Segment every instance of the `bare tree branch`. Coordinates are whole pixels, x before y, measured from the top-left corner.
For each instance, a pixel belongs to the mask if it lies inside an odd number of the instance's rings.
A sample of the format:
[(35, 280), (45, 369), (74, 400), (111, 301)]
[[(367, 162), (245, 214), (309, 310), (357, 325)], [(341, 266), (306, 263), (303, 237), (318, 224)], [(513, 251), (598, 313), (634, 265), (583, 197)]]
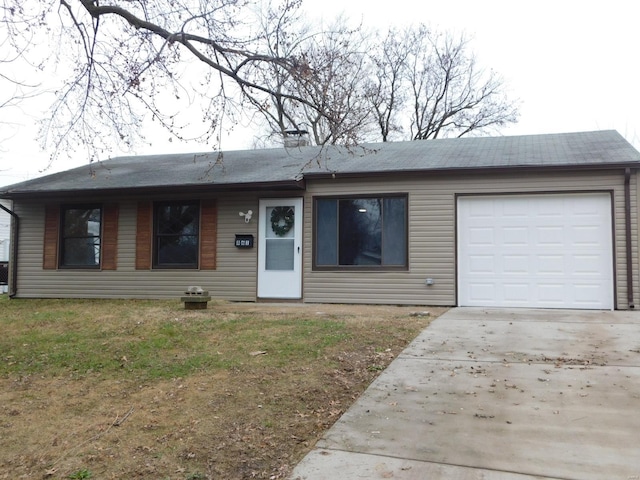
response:
[[(275, 92), (259, 81), (259, 72), (274, 64), (292, 78), (300, 74), (300, 62), (294, 57), (277, 56), (265, 48), (265, 32), (255, 33), (255, 22), (259, 17), (254, 0), (219, 0), (214, 3), (194, 0), (150, 0), (142, 3), (123, 0), (58, 0), (58, 9), (55, 0), (27, 0), (26, 5), (17, 0), (5, 0), (2, 21), (10, 30), (13, 49), (26, 48), (20, 55), (25, 55), (31, 43), (23, 32), (49, 32), (61, 47), (59, 54), (51, 56), (53, 62), (76, 66), (57, 91), (51, 117), (44, 121), (42, 134), (45, 144), (57, 154), (83, 148), (91, 160), (113, 148), (113, 143), (131, 147), (140, 139), (145, 117), (155, 119), (175, 138), (185, 138), (184, 129), (195, 130), (194, 123), (201, 124), (201, 133), (188, 136), (207, 141), (222, 124), (222, 118), (233, 110), (234, 99), (241, 90), (275, 94), (304, 105), (308, 101), (290, 91)], [(299, 8), (298, 0), (286, 1), (273, 9), (285, 13)], [(186, 110), (201, 111), (201, 118), (194, 122), (185, 115), (178, 122), (179, 112)], [(221, 112), (204, 111), (207, 105), (225, 108)], [(282, 15), (281, 29), (285, 30), (286, 15)]]
[[(1, 62), (19, 59), (40, 72), (52, 72), (51, 79), (56, 81), (50, 115), (43, 120), (40, 138), (54, 158), (62, 153), (72, 155), (80, 150), (91, 160), (145, 142), (145, 126), (156, 124), (172, 139), (194, 139), (217, 148), (223, 126), (232, 128), (241, 119), (262, 117), (272, 136), (280, 137), (288, 130), (309, 130), (315, 144), (357, 144), (365, 140), (422, 139), (463, 135), (516, 121), (518, 108), (504, 96), (504, 84), (498, 75), (478, 68), (465, 39), (438, 34), (422, 26), (401, 31), (390, 30), (381, 42), (373, 42), (361, 26), (349, 27), (344, 18), (319, 31), (305, 24), (300, 15), (300, 0), (273, 0), (265, 5), (255, 0), (30, 0), (4, 0), (0, 6), (0, 26), (6, 30), (7, 57), (0, 57), (0, 81), (12, 78)], [(8, 100), (0, 96), (0, 107), (19, 103), (28, 92), (29, 82), (15, 82), (16, 92)]]

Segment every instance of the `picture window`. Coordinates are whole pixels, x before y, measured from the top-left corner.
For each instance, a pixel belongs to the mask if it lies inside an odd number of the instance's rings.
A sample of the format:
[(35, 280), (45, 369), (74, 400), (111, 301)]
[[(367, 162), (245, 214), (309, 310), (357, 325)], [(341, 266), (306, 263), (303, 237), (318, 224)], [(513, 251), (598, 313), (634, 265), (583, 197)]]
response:
[(406, 267), (408, 263), (407, 256), (407, 195), (400, 196), (328, 198), (316, 198), (315, 203), (315, 250), (314, 263), (316, 267), (367, 268)]

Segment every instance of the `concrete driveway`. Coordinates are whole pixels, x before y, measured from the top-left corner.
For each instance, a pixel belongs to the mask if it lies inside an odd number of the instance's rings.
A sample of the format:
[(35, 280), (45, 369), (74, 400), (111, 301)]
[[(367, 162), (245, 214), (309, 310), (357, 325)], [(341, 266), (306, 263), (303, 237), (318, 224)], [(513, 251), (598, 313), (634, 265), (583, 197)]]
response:
[(552, 310), (455, 308), (436, 319), (378, 378), (361, 397), (324, 436), (293, 472), (291, 479), (487, 479), (511, 480), (536, 478), (640, 480), (640, 312), (617, 312)]

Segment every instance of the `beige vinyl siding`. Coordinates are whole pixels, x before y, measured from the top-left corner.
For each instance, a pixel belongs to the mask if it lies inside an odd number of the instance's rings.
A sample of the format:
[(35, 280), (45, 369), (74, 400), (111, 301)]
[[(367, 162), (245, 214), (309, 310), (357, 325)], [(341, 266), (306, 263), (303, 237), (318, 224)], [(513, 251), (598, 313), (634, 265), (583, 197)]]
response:
[[(632, 205), (632, 234), (635, 240), (636, 240), (633, 245), (634, 253), (633, 271), (636, 276), (634, 278), (634, 285), (636, 289), (640, 289), (639, 281), (640, 283), (640, 255), (638, 255), (638, 249), (640, 246), (640, 225), (637, 220), (637, 216), (640, 212), (640, 175), (636, 170), (632, 175), (631, 181)], [(636, 303), (635, 308), (640, 310), (640, 305)]]
[[(616, 188), (614, 194), (614, 217), (613, 217), (615, 233), (614, 242), (615, 247), (614, 256), (616, 275), (616, 287), (614, 291), (617, 295), (616, 300), (616, 308), (621, 309), (627, 309), (629, 306), (627, 291), (627, 270), (625, 205), (624, 182), (624, 171), (619, 173), (620, 183)], [(631, 263), (634, 267), (638, 262), (638, 218), (637, 199), (638, 193), (635, 180), (636, 172), (631, 176), (630, 187), (631, 229), (632, 243), (631, 254), (632, 256)], [(636, 309), (640, 298), (638, 294), (640, 288), (638, 270), (633, 267), (633, 302)]]
[[(307, 198), (305, 203), (307, 224), (312, 222), (313, 196), (396, 193), (407, 193), (409, 197), (409, 270), (405, 272), (365, 271), (313, 271), (312, 266), (312, 228), (305, 228), (304, 297), (306, 302), (438, 305), (456, 305), (456, 194), (525, 193), (544, 193), (590, 191), (613, 191), (615, 242), (616, 296), (617, 308), (627, 308), (624, 200), (624, 172), (569, 172), (506, 174), (482, 174), (451, 176), (423, 174), (393, 178), (388, 176), (377, 179), (332, 179), (307, 181)], [(638, 266), (637, 223), (637, 183), (632, 181), (633, 264)], [(638, 296), (638, 277), (636, 268), (634, 278), (634, 289), (636, 300)], [(426, 278), (434, 278), (434, 285), (428, 287), (425, 283)]]
[[(304, 195), (303, 272), (303, 301), (310, 302), (427, 305), (456, 305), (456, 195), (471, 194), (600, 191), (613, 191), (616, 284), (615, 288), (617, 308), (627, 308), (626, 251), (624, 204), (624, 170), (617, 171), (493, 174), (385, 176), (373, 179), (339, 179), (307, 180), (307, 190)], [(178, 298), (187, 286), (198, 285), (210, 291), (214, 298), (236, 301), (256, 301), (259, 199), (274, 196), (281, 198), (298, 196), (300, 192), (275, 192), (261, 194), (240, 192), (216, 195), (218, 221), (216, 270), (135, 270), (137, 202), (141, 200), (171, 200), (165, 197), (119, 199), (118, 263), (116, 271), (84, 270), (43, 270), (44, 204), (52, 202), (64, 203), (74, 199), (48, 199), (44, 201), (15, 201), (13, 209), (21, 218), (17, 297)], [(407, 271), (314, 271), (312, 267), (313, 197), (327, 195), (375, 195), (385, 193), (408, 193), (409, 237), (409, 267)], [(634, 281), (634, 296), (637, 304), (639, 288), (638, 224), (637, 219), (640, 203), (637, 193), (640, 181), (634, 171), (631, 183)], [(254, 249), (237, 249), (234, 245), (235, 234), (252, 234), (255, 238)], [(250, 209), (255, 213), (248, 225), (239, 214)], [(435, 283), (429, 287), (425, 284), (426, 278), (433, 278)], [(195, 198), (186, 194), (172, 198)], [(114, 199), (102, 199), (106, 203), (112, 203)]]
[[(178, 298), (188, 286), (197, 285), (208, 290), (214, 298), (238, 301), (254, 301), (256, 297), (257, 242), (253, 249), (238, 250), (234, 245), (235, 233), (257, 235), (257, 214), (249, 225), (237, 212), (251, 210), (258, 212), (258, 196), (254, 194), (226, 194), (221, 197), (216, 197), (218, 210), (217, 261), (217, 270), (135, 270), (135, 260), (137, 199), (123, 199), (119, 203), (118, 261), (117, 270), (112, 271), (84, 270), (42, 270), (44, 226), (44, 205), (40, 202), (16, 202), (17, 212), (21, 219), (21, 246), (18, 262), (19, 272), (18, 297), (25, 298)], [(165, 198), (155, 198), (149, 200), (165, 200)]]

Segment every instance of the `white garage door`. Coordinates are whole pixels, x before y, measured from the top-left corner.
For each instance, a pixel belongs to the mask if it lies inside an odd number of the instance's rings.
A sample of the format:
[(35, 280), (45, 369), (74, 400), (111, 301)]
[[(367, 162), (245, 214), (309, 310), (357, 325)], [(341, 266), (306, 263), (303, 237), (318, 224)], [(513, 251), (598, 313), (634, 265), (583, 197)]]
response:
[(603, 309), (613, 309), (613, 261), (611, 207), (610, 194), (550, 194), (458, 197), (458, 302), (460, 306), (486, 306)]

